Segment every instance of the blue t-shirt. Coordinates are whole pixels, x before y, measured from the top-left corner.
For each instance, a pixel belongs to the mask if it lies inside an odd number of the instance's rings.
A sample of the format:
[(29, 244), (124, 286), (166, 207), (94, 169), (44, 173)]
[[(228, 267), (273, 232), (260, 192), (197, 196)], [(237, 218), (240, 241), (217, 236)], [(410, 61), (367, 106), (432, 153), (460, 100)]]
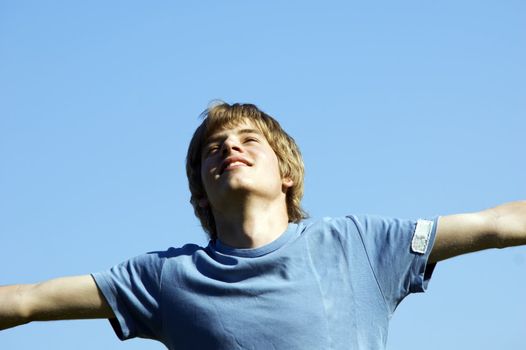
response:
[(255, 249), (235, 249), (215, 241), (204, 247), (191, 244), (165, 251), (145, 254), (131, 259), (103, 272), (93, 274), (95, 281), (115, 313), (115, 319), (110, 320), (120, 339), (139, 337), (159, 340), (170, 349), (317, 349), (385, 349), (389, 319), (400, 302), (408, 293), (425, 291), (434, 266), (426, 264), (435, 236), (437, 219), (430, 221), (417, 221), (393, 219), (374, 216), (347, 216), (289, 224), (285, 232), (273, 242)]

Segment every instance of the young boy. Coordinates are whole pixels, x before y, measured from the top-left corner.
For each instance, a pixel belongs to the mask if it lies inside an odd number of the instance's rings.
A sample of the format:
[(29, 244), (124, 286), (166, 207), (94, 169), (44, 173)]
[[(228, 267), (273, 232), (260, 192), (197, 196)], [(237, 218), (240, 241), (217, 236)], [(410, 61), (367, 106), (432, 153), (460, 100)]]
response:
[(480, 212), (413, 221), (370, 216), (349, 216), (308, 221), (300, 203), (303, 193), (303, 162), (298, 148), (293, 139), (282, 130), (278, 122), (251, 104), (222, 104), (209, 108), (190, 142), (187, 158), (187, 171), (194, 210), (211, 239), (207, 247), (190, 245), (142, 255), (127, 261), (107, 271), (85, 276), (61, 278), (38, 284), (0, 287), (0, 330), (36, 320), (92, 318), (108, 318), (120, 339), (140, 337), (156, 339), (172, 349), (385, 349), (389, 319), (400, 301), (410, 293), (424, 291), (436, 263), (447, 258), (479, 250), (526, 244), (526, 202), (513, 202)]

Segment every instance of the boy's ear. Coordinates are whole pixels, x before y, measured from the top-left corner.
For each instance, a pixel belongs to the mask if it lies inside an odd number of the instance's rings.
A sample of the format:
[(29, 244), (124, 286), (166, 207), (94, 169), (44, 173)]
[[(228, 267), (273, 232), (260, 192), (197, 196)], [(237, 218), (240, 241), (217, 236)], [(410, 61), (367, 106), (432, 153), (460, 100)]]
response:
[(207, 208), (209, 205), (209, 203), (207, 199), (206, 198), (203, 198), (199, 199), (198, 203), (199, 207), (203, 208)]
[(285, 177), (284, 179), (283, 177), (282, 183), (284, 188), (287, 189), (293, 186), (294, 185), (294, 181), (289, 177)]

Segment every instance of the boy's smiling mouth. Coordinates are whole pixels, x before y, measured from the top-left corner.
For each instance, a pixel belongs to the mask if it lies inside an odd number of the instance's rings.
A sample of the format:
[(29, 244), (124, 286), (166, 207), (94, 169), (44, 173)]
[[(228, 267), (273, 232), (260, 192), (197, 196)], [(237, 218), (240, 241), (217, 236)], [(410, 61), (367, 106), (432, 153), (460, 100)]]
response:
[(242, 157), (235, 156), (233, 157), (229, 157), (224, 160), (221, 164), (219, 175), (220, 173), (220, 175), (224, 173), (224, 171), (240, 167), (247, 166), (252, 166), (252, 165), (249, 161)]

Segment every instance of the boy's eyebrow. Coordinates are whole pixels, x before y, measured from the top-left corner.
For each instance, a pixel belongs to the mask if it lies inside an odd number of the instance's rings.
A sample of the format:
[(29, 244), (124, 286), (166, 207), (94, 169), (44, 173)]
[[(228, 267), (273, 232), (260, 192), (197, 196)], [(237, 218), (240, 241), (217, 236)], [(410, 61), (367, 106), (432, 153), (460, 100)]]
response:
[[(257, 134), (262, 136), (263, 135), (261, 131), (257, 129), (251, 128), (246, 128), (238, 131), (237, 130), (237, 134)], [(213, 134), (209, 137), (206, 140), (204, 145), (209, 144), (217, 141), (223, 138), (224, 136), (220, 133), (216, 134)]]
[(243, 129), (238, 132), (238, 134), (243, 134), (252, 133), (262, 135), (261, 131), (257, 129), (253, 129), (248, 128), (244, 129)]

